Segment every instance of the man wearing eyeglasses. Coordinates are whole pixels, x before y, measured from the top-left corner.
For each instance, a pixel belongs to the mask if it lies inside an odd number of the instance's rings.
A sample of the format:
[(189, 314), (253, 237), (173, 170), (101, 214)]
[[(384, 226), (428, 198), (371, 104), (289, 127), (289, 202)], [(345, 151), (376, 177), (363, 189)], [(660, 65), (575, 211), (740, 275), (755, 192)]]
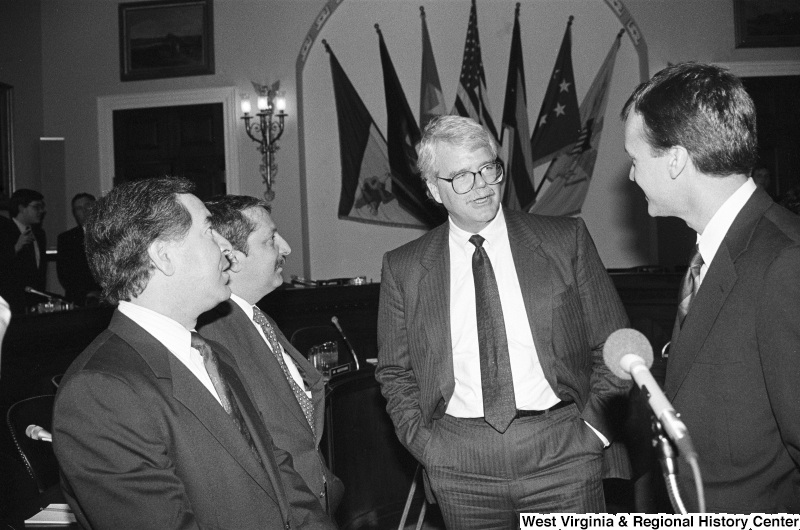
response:
[(427, 125), (418, 148), (418, 165), (430, 195), (448, 210), (449, 221), (416, 240), (386, 254), (383, 265), (378, 327), (379, 355), (376, 375), (400, 440), (425, 468), (428, 499), (439, 503), (447, 528), (462, 529), (517, 528), (520, 512), (605, 512), (602, 478), (604, 449), (613, 439), (606, 412), (613, 400), (628, 391), (629, 383), (613, 376), (603, 363), (602, 348), (607, 335), (628, 324), (625, 311), (581, 219), (537, 216), (500, 208), (504, 173), (493, 137), (480, 125), (469, 118), (442, 116)]

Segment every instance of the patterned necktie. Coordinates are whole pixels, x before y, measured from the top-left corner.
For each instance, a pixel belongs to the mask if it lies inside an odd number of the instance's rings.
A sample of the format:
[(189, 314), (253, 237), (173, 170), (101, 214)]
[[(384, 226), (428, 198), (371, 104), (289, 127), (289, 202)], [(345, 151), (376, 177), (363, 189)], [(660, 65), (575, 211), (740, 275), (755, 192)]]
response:
[(312, 401), (303, 389), (298, 384), (290, 372), (283, 356), (281, 347), (274, 329), (271, 325), (263, 312), (257, 307), (253, 305), (253, 319), (255, 323), (259, 325), (267, 338), (272, 352), (280, 366), (302, 410), (313, 432), (315, 432), (314, 423), (314, 410)]
[(219, 397), (223, 407), (233, 420), (242, 436), (248, 444), (253, 454), (260, 465), (264, 466), (260, 455), (254, 443), (250, 432), (235, 399), (232, 394), (229, 384), (221, 376), (219, 370), (219, 362), (217, 356), (202, 336), (195, 332), (191, 332), (191, 346), (200, 352), (203, 359), (206, 370)]
[(474, 234), (469, 240), (476, 248), (472, 258), (472, 262), (476, 299), (476, 312), (478, 333), (481, 379), (485, 421), (500, 433), (504, 433), (516, 415), (516, 405), (505, 326), (499, 291), (491, 262), (483, 246), (484, 238)]
[(695, 245), (693, 254), (690, 259), (689, 267), (683, 279), (679, 295), (679, 303), (677, 316), (679, 327), (682, 327), (684, 321), (689, 311), (690, 306), (700, 287), (699, 277), (703, 261), (702, 257), (699, 251), (699, 246)]

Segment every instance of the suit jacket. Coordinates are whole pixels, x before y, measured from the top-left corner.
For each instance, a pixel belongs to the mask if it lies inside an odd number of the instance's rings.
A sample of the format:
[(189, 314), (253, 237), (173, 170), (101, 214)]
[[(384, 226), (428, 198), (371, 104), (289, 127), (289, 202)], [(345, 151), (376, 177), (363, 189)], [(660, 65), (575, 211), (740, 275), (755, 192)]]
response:
[(25, 293), (24, 288), (28, 286), (38, 290), (44, 290), (46, 286), (46, 235), (39, 225), (32, 228), (40, 253), (39, 266), (36, 265), (35, 252), (32, 245), (27, 245), (19, 253), (15, 252), (15, 245), (21, 234), (19, 229), (13, 220), (0, 216), (0, 293), (9, 303), (13, 312), (24, 312), (28, 305), (45, 300)]
[[(800, 218), (774, 203), (763, 190), (757, 189), (735, 219), (711, 263), (681, 329), (676, 327), (672, 339), (665, 383), (665, 393), (682, 417), (698, 451), (708, 511), (735, 513), (768, 512), (800, 513), (800, 327)], [(694, 489), (689, 472), (680, 475), (684, 499), (689, 507), (696, 508)]]
[[(606, 414), (613, 400), (624, 395), (632, 384), (613, 375), (603, 361), (602, 348), (607, 336), (628, 324), (626, 313), (582, 220), (531, 215), (505, 210), (509, 241), (536, 349), (547, 381), (561, 399), (574, 401), (581, 411), (582, 418), (612, 441), (615, 436)], [(376, 375), (400, 440), (424, 466), (433, 421), (443, 416), (455, 386), (450, 328), (450, 292), (449, 225), (445, 223), (418, 239), (386, 254), (383, 263), (378, 322), (379, 355)], [(629, 465), (623, 449), (612, 443), (612, 451), (607, 450), (607, 476), (625, 476), (629, 474)]]
[(65, 291), (66, 298), (75, 303), (81, 305), (85, 304), (87, 293), (94, 291), (99, 291), (100, 287), (95, 281), (90, 271), (84, 247), (84, 233), (82, 227), (78, 226), (60, 234), (57, 239), (57, 258), (56, 267), (58, 279)]
[(296, 470), (329, 513), (333, 514), (342, 498), (344, 487), (341, 482), (327, 467), (319, 450), (319, 446), (324, 427), (325, 398), (323, 377), (289, 342), (272, 319), (267, 317), (274, 329), (280, 343), (296, 364), (301, 375), (311, 390), (314, 413), (315, 431), (312, 430), (278, 362), (250, 319), (235, 302), (228, 300), (200, 317), (198, 329), (202, 335), (228, 346), (237, 363), (243, 371), (246, 382), (253, 392), (254, 402), (259, 409), (277, 447), (290, 453)]
[[(116, 311), (108, 328), (76, 359), (63, 378), (54, 404), (53, 445), (62, 473), (62, 489), (80, 524), (86, 528), (326, 528), (335, 528), (297, 474), (292, 478), (290, 456), (272, 446), (272, 441), (249, 398), (238, 368), (222, 346), (209, 342), (219, 357), (219, 372), (229, 377), (232, 389), (264, 464), (260, 465), (230, 416), (188, 369), (157, 340), (124, 315)], [(304, 500), (290, 507), (286, 491), (297, 488), (294, 498)]]

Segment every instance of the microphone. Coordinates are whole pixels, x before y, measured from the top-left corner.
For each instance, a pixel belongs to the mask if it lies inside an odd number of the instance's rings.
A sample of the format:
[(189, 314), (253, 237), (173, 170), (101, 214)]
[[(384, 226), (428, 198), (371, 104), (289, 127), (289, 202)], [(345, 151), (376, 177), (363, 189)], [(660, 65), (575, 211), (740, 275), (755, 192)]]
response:
[(603, 350), (604, 361), (608, 368), (617, 376), (628, 381), (632, 378), (648, 398), (648, 402), (655, 416), (661, 423), (665, 431), (687, 458), (696, 457), (696, 453), (686, 427), (654, 379), (649, 369), (653, 361), (653, 350), (648, 340), (641, 332), (628, 328), (623, 328), (614, 332), (607, 338)]
[(347, 338), (342, 328), (339, 323), (337, 316), (332, 316), (331, 321), (336, 328), (346, 344), (350, 350), (352, 356), (354, 360), (356, 371), (359, 371), (360, 369), (359, 361), (355, 351), (351, 344)]
[(66, 299), (56, 294), (39, 291), (28, 286), (23, 289), (27, 293), (39, 296), (46, 298), (49, 300), (53, 300), (54, 299), (62, 301), (68, 301)]
[(26, 428), (25, 433), (31, 439), (39, 441), (52, 442), (52, 434), (40, 426), (31, 424)]

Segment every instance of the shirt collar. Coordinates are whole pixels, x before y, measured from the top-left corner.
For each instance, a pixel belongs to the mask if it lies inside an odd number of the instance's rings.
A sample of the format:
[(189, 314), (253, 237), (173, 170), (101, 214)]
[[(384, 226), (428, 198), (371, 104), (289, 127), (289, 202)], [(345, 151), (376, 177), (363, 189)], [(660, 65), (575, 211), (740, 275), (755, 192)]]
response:
[(177, 354), (185, 353), (191, 346), (191, 332), (176, 321), (157, 312), (144, 307), (140, 305), (125, 301), (119, 301), (118, 310), (144, 329), (165, 346), (170, 351)]
[[(489, 246), (497, 242), (502, 235), (507, 232), (506, 224), (502, 207), (500, 207), (496, 216), (491, 222), (478, 233), (485, 239)], [(464, 247), (474, 248), (468, 239), (476, 233), (466, 231), (457, 226), (451, 219), (449, 219), (450, 237)]]
[(235, 303), (243, 310), (250, 320), (253, 320), (254, 314), (254, 306), (242, 298), (232, 293), (230, 299)]
[(739, 213), (756, 189), (756, 183), (749, 177), (723, 204), (717, 211), (706, 226), (702, 234), (698, 234), (697, 239), (699, 250), (705, 264), (710, 264), (730, 227)]

